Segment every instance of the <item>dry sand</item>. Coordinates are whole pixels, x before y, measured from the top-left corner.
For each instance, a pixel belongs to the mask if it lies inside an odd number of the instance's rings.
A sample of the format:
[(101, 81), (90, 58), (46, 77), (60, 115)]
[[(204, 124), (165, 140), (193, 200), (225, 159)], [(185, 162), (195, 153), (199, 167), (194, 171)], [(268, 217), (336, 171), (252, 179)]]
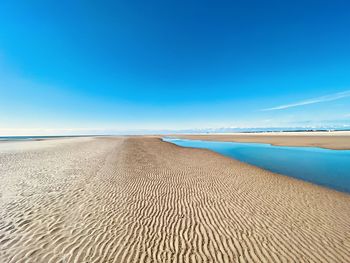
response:
[(221, 141), (242, 142), (265, 143), (274, 145), (287, 146), (309, 146), (325, 148), (332, 149), (350, 149), (350, 132), (345, 131), (343, 132), (286, 132), (256, 133), (242, 133), (220, 134), (212, 134), (184, 135), (173, 135), (174, 137), (187, 139), (208, 140)]
[(183, 148), (152, 138), (98, 138), (87, 140), (76, 140), (69, 143), (57, 142), (55, 146), (29, 149), (23, 152), (14, 151), (0, 154), (0, 183), (1, 187), (0, 220), (0, 262), (185, 262), (350, 262), (350, 195), (334, 191), (297, 180), (265, 171), (206, 150)]

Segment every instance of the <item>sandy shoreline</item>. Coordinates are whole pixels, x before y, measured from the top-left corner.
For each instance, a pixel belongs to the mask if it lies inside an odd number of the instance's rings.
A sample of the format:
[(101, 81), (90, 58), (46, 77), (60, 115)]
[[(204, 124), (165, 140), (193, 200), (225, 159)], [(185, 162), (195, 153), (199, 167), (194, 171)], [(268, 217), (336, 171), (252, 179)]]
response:
[(350, 132), (279, 132), (272, 132), (270, 133), (242, 133), (220, 134), (207, 134), (179, 135), (181, 134), (171, 135), (177, 138), (190, 139), (207, 140), (220, 141), (243, 142), (262, 143), (266, 143), (274, 145), (285, 146), (305, 146), (318, 147), (330, 149), (343, 150), (350, 150)]
[(207, 150), (184, 148), (149, 137), (116, 137), (112, 138), (92, 138), (88, 140), (77, 139), (68, 143), (57, 142), (49, 147), (28, 148), (24, 151), (0, 152), (0, 183), (1, 187), (0, 218), (0, 262), (296, 262), (350, 262), (350, 195), (338, 192), (266, 171), (222, 156)]

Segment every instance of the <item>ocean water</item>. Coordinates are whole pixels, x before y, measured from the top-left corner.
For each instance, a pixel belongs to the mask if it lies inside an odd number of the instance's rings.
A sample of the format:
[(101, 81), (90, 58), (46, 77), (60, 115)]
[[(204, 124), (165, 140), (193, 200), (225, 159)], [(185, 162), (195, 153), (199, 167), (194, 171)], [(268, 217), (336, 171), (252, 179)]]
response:
[(202, 148), (211, 150), (224, 155), (265, 169), (277, 173), (300, 179), (340, 191), (350, 193), (350, 150), (333, 150), (314, 147), (300, 147), (274, 146), (269, 144), (251, 143), (221, 142), (213, 141), (191, 140), (168, 138), (163, 138), (164, 141), (170, 142), (183, 147)]
[(0, 136), (0, 141), (25, 141), (39, 139), (43, 139), (43, 137), (35, 136)]
[(0, 141), (28, 141), (44, 139), (53, 139), (58, 138), (75, 137), (85, 137), (83, 136), (0, 136)]

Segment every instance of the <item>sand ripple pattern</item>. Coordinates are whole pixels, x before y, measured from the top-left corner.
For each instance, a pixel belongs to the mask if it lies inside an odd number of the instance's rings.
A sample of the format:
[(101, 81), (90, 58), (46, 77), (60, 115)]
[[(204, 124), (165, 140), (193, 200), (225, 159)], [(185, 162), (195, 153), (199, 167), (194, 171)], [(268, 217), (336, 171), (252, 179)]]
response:
[(207, 150), (189, 149), (162, 142), (156, 138), (130, 138), (100, 138), (44, 150), (0, 155), (1, 210), (0, 227), (0, 262), (216, 262), (350, 262), (350, 196), (262, 170), (221, 156)]

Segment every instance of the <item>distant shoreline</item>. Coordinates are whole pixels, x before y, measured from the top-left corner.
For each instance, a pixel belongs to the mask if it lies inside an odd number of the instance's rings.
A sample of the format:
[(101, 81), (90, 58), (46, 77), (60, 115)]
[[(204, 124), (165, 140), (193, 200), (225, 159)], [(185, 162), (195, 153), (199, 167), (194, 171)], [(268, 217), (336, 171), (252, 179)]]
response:
[(37, 141), (55, 139), (74, 138), (87, 137), (97, 137), (102, 135), (54, 135), (52, 136), (0, 136), (0, 142), (13, 141)]
[(157, 137), (170, 136), (185, 139), (190, 139), (218, 141), (238, 142), (265, 143), (278, 146), (293, 146), (316, 147), (338, 150), (350, 150), (350, 131), (346, 130), (327, 131), (321, 130), (299, 130), (297, 131), (269, 131), (251, 132), (209, 133), (210, 132), (202, 133), (171, 133), (159, 134), (115, 135), (64, 135), (42, 136), (34, 135), (36, 136), (0, 136), (0, 143), (4, 142), (29, 141), (39, 141), (70, 138), (115, 137), (124, 136), (128, 137), (153, 136)]
[(209, 134), (172, 134), (173, 137), (184, 139), (191, 139), (217, 141), (239, 142), (264, 143), (280, 146), (290, 146), (317, 147), (338, 150), (350, 150), (350, 131), (339, 131), (335, 132), (282, 132), (248, 133), (225, 133), (217, 134), (213, 133)]

